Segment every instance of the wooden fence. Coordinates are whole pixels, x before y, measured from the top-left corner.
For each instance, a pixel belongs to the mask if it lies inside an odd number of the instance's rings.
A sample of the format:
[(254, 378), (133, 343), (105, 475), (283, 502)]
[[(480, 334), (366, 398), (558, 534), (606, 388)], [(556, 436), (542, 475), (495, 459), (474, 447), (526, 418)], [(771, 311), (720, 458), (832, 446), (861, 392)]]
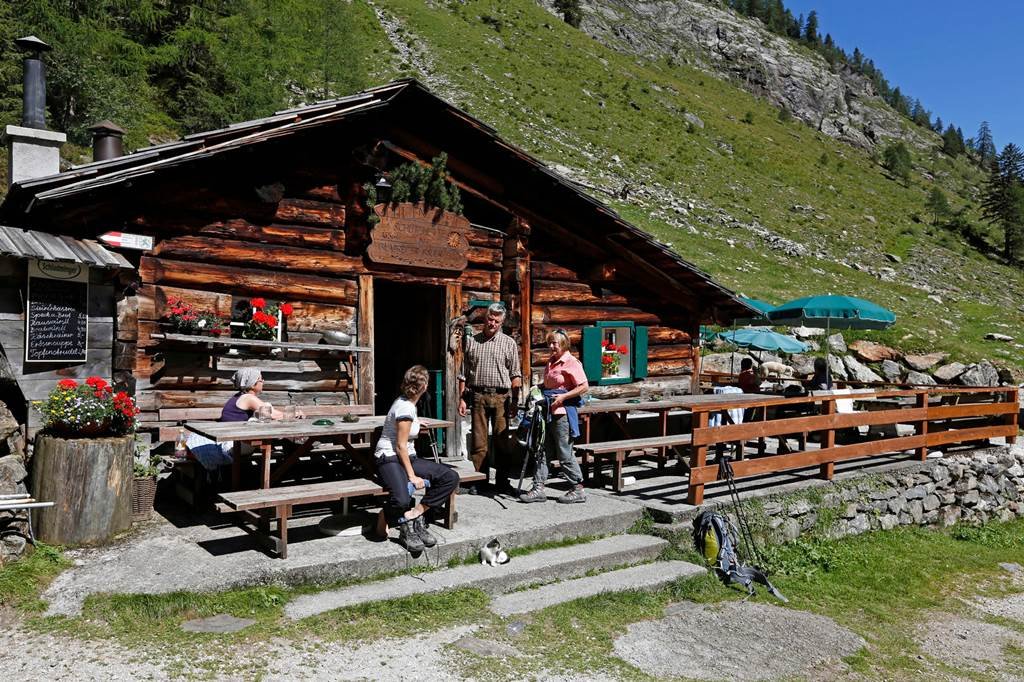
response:
[[(907, 390), (884, 390), (790, 398), (770, 397), (757, 401), (717, 402), (712, 405), (697, 405), (692, 408), (692, 449), (688, 496), (689, 504), (702, 504), (705, 484), (720, 480), (717, 462), (708, 463), (708, 451), (714, 453), (719, 445), (727, 446), (744, 443), (769, 437), (795, 437), (805, 444), (800, 451), (741, 459), (731, 462), (735, 478), (741, 478), (818, 466), (821, 478), (832, 479), (835, 462), (912, 451), (915, 458), (924, 460), (930, 447), (968, 443), (1004, 436), (1012, 444), (1018, 433), (1018, 389), (986, 387)], [(880, 437), (837, 445), (837, 433), (863, 426), (892, 428)], [(730, 409), (746, 409), (751, 419), (745, 423), (708, 426), (711, 415)], [(851, 399), (873, 409), (845, 412), (838, 409)], [(817, 434), (818, 448), (811, 449), (806, 446), (807, 434)], [(912, 435), (899, 435), (897, 423), (913, 427)]]

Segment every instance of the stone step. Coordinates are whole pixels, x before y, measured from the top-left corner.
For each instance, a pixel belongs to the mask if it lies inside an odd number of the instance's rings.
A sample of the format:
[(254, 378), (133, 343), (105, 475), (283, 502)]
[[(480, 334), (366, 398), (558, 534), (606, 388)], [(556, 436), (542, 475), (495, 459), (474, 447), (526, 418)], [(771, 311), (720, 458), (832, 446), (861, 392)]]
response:
[(490, 610), (501, 616), (507, 616), (535, 611), (558, 604), (599, 594), (635, 590), (653, 591), (664, 587), (681, 578), (691, 578), (704, 574), (707, 569), (684, 561), (667, 561), (650, 563), (616, 570), (499, 596), (492, 600)]
[(478, 588), (490, 594), (500, 594), (528, 585), (582, 575), (592, 571), (654, 560), (668, 544), (664, 539), (643, 535), (617, 535), (589, 542), (535, 552), (513, 558), (509, 563), (493, 567), (480, 564), (467, 565), (418, 575), (405, 575), (381, 581), (297, 597), (285, 606), (285, 614), (291, 619), (300, 619), (331, 610), (364, 603), (462, 588)]

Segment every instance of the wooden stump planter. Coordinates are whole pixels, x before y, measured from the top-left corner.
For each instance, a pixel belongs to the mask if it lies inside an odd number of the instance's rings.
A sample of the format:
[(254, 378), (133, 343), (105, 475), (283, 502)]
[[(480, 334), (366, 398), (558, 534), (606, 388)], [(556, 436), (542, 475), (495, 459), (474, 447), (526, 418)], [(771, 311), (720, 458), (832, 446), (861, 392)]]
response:
[(108, 541), (116, 534), (129, 528), (132, 521), (132, 489), (135, 440), (133, 435), (99, 438), (66, 439), (48, 435), (39, 435), (36, 439), (32, 464), (32, 490), (37, 499), (56, 502), (53, 507), (36, 510), (34, 521), (36, 534), (39, 539), (49, 544), (66, 545), (96, 544)]

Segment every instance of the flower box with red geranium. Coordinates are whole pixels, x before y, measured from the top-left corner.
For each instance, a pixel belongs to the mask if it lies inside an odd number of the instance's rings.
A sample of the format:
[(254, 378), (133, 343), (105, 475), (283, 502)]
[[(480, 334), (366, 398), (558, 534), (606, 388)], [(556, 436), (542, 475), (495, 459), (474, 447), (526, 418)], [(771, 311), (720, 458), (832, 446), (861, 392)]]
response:
[(293, 306), (289, 303), (277, 304), (268, 304), (264, 298), (254, 298), (250, 301), (251, 307), (251, 313), (249, 318), (243, 326), (242, 337), (250, 339), (282, 341), (283, 329), (286, 320), (293, 312)]
[(627, 355), (629, 351), (628, 345), (617, 345), (607, 339), (602, 342), (602, 352), (601, 359), (603, 376), (610, 377), (618, 376), (620, 372), (620, 366), (623, 356)]
[(135, 430), (136, 417), (139, 412), (132, 397), (123, 391), (115, 392), (108, 382), (100, 377), (90, 377), (80, 384), (72, 379), (62, 379), (45, 400), (36, 404), (43, 417), (46, 431), (65, 438), (89, 438), (125, 435)]
[(176, 297), (167, 297), (167, 312), (164, 319), (176, 333), (195, 335), (209, 335), (218, 336), (224, 333), (224, 320), (212, 312), (200, 309), (188, 302)]

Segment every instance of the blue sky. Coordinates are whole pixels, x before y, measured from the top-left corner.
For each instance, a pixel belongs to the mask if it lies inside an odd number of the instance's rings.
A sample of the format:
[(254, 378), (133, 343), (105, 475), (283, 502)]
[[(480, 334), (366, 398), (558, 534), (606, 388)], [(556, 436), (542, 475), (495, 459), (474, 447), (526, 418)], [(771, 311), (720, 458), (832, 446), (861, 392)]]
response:
[(783, 0), (794, 16), (817, 10), (821, 34), (831, 33), (838, 45), (851, 54), (856, 46), (881, 69), (890, 83), (909, 96), (919, 98), (928, 110), (962, 129), (965, 137), (974, 137), (981, 121), (988, 120), (998, 149), (1010, 142), (1024, 147), (1024, 67), (1020, 47), (1020, 32), (1024, 25), (1024, 2), (1017, 0), (978, 0), (971, 2), (947, 0)]

